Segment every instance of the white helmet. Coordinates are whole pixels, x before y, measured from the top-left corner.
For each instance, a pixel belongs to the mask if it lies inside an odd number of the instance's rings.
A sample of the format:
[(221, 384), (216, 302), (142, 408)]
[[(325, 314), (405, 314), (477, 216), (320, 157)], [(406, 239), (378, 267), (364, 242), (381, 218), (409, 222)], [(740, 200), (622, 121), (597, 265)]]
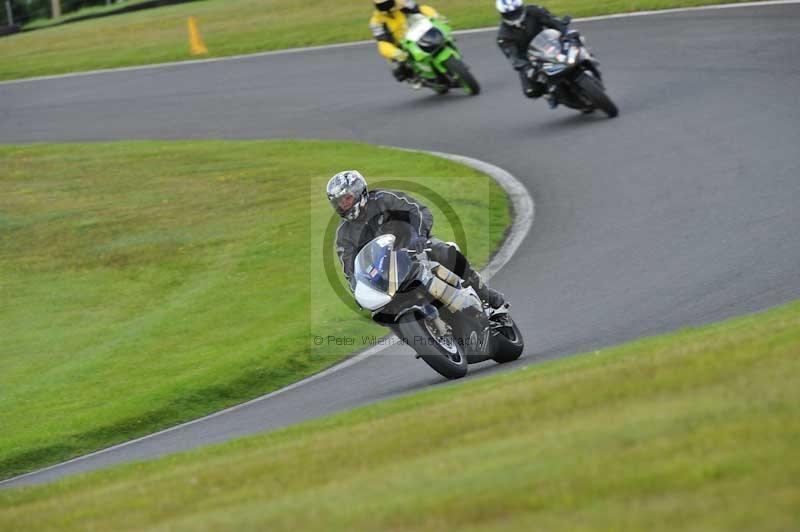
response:
[(504, 23), (514, 26), (520, 26), (524, 20), (526, 15), (526, 10), (523, 0), (496, 0), (496, 8), (501, 15)]

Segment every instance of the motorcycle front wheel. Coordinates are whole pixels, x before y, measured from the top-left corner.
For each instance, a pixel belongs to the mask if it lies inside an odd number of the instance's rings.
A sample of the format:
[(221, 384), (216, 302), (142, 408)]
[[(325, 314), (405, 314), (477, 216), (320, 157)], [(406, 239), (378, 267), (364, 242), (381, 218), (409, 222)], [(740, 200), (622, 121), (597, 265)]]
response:
[(414, 349), (420, 358), (439, 374), (448, 379), (457, 379), (465, 376), (468, 368), (468, 362), (463, 350), (463, 346), (451, 335), (442, 337), (432, 325), (430, 321), (415, 315), (408, 314), (403, 317), (398, 324), (397, 331), (402, 341)]
[(586, 70), (575, 79), (575, 83), (579, 88), (591, 101), (595, 106), (606, 114), (610, 118), (615, 118), (618, 114), (618, 108), (606, 93), (602, 83), (593, 75)]
[(447, 70), (450, 75), (456, 78), (462, 87), (468, 94), (477, 95), (480, 93), (480, 85), (469, 69), (466, 64), (461, 61), (455, 56), (452, 56), (445, 60), (443, 65)]
[(509, 315), (505, 324), (494, 331), (492, 339), (493, 343), (493, 360), (500, 364), (510, 362), (516, 360), (522, 355), (524, 348), (524, 340), (521, 332), (516, 324)]

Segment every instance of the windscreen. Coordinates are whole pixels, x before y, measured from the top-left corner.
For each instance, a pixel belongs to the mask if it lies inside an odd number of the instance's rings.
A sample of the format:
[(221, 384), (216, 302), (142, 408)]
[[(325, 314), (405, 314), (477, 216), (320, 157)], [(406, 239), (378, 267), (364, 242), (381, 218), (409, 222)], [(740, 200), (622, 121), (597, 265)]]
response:
[(531, 43), (529, 48), (531, 55), (538, 58), (548, 60), (555, 60), (557, 56), (562, 51), (562, 47), (560, 39), (561, 35), (559, 31), (552, 29), (546, 29), (538, 34)]
[(417, 42), (421, 49), (429, 53), (433, 53), (435, 50), (443, 45), (445, 40), (443, 33), (437, 27), (431, 27)]
[(434, 27), (429, 19), (420, 15), (412, 15), (408, 21), (408, 29), (404, 39), (416, 42), (425, 35), (428, 31)]
[(399, 289), (399, 285), (405, 281), (412, 268), (412, 260), (409, 254), (402, 250), (393, 253), (396, 240), (395, 235), (387, 234), (378, 237), (369, 242), (358, 254), (355, 261), (355, 272), (356, 280), (379, 292), (389, 293), (392, 277), (394, 277), (394, 290)]
[(384, 293), (388, 292), (390, 275), (390, 257), (394, 244), (396, 238), (392, 235), (382, 235), (368, 243), (358, 254), (355, 261), (355, 274), (358, 281), (365, 283), (369, 287)]

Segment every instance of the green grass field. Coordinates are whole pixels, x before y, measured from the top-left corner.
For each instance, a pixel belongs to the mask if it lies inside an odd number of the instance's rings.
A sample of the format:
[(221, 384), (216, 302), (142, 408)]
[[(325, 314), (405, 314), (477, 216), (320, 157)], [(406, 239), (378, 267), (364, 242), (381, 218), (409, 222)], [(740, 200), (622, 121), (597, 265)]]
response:
[(140, 464), (128, 465), (47, 485), (0, 492), (0, 530), (418, 530), (623, 530), (672, 531), (749, 530), (761, 532), (797, 530), (800, 520), (800, 301), (768, 312), (637, 342), (453, 386), (446, 386), (271, 433)]
[[(385, 334), (364, 315), (350, 311), (334, 294), (322, 270), (323, 234), (333, 215), (324, 193), (325, 182), (334, 172), (356, 166), (376, 185), (391, 178), (426, 186), (446, 198), (463, 223), (471, 259), (483, 264), (502, 237), (510, 219), (505, 195), (488, 176), (436, 157), (354, 143), (297, 141), (209, 142), (149, 142), (0, 146), (0, 369), (0, 479), (172, 425), (273, 390), (330, 365), (365, 345), (313, 345), (314, 335)], [(439, 209), (430, 205), (436, 219), (435, 233), (450, 240), (454, 233)]]
[[(201, 33), (212, 57), (224, 56), (285, 48), (371, 39), (368, 23), (372, 8), (367, 0), (314, 0), (303, 2), (288, 0), (209, 0), (78, 22), (0, 38), (0, 80), (191, 59), (188, 43), (187, 17), (197, 16)], [(721, 3), (717, 0), (553, 0), (542, 4), (558, 15), (570, 13), (573, 17)], [(461, 29), (495, 25), (499, 19), (490, 0), (442, 0), (431, 3), (454, 22), (454, 28)], [(376, 53), (375, 61), (382, 61)]]

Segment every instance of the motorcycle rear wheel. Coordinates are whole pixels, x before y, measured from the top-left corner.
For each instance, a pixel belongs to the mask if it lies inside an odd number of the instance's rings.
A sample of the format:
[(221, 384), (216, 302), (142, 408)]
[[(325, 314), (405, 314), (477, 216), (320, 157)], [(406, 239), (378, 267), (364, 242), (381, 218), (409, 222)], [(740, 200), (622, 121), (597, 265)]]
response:
[(419, 357), (438, 373), (448, 379), (457, 379), (463, 377), (467, 374), (468, 362), (462, 346), (454, 339), (448, 343), (437, 336), (425, 323), (425, 319), (415, 315), (407, 315), (400, 319), (397, 329), (401, 339), (416, 351)]
[(615, 118), (618, 114), (618, 108), (606, 93), (600, 81), (594, 76), (588, 72), (583, 72), (575, 79), (575, 83), (592, 102), (595, 106), (606, 114), (610, 118)]

